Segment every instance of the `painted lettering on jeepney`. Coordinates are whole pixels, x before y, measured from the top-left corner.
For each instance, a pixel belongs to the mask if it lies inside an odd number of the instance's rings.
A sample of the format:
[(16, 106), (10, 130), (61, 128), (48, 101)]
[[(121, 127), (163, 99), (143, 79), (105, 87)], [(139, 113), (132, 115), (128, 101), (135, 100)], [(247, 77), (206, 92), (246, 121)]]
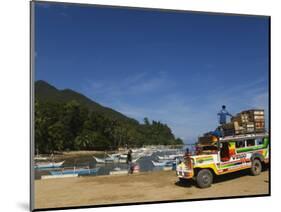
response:
[(235, 154), (237, 155), (233, 155), (232, 158), (233, 160), (237, 160), (241, 159), (246, 158), (247, 155), (245, 154)]

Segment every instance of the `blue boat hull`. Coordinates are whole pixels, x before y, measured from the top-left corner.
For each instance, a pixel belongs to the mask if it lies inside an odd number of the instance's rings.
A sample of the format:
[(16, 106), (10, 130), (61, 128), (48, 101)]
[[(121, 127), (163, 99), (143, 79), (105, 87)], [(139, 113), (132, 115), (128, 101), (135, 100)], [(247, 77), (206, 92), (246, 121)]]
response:
[(96, 174), (97, 173), (99, 169), (97, 168), (95, 169), (76, 169), (70, 170), (54, 171), (50, 171), (51, 175), (60, 175), (71, 174), (86, 175)]

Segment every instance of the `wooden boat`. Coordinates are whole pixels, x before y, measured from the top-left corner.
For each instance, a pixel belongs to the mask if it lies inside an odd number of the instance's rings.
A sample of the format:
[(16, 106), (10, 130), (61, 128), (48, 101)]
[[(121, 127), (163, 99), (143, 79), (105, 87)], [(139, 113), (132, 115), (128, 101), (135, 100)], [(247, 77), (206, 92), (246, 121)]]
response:
[(110, 157), (105, 158), (101, 159), (103, 158), (99, 158), (94, 156), (93, 157), (96, 161), (98, 163), (113, 163), (114, 161), (114, 159)]
[(127, 154), (120, 154), (119, 157), (121, 159), (127, 159)]
[(183, 157), (183, 154), (174, 154), (172, 155), (167, 155), (161, 156), (157, 156), (159, 160), (175, 160), (177, 158)]
[(114, 159), (115, 158), (119, 158), (121, 154), (122, 153), (115, 153), (111, 154), (107, 154), (109, 157)]
[(48, 160), (48, 157), (43, 157), (39, 155), (38, 155), (34, 157), (34, 160), (39, 161), (44, 161)]
[(128, 170), (119, 168), (120, 167), (118, 167), (114, 168), (111, 172), (110, 170), (109, 175), (124, 175), (128, 174)]
[(41, 178), (42, 180), (49, 179), (63, 178), (78, 177), (78, 174), (65, 174), (63, 175), (45, 175), (41, 176)]
[(174, 160), (171, 158), (167, 155), (163, 156), (157, 156), (158, 160)]
[(167, 163), (167, 161), (162, 162), (158, 162), (151, 160), (153, 161), (151, 161), (154, 166), (157, 167), (165, 166)]
[(38, 169), (44, 169), (57, 168), (61, 167), (65, 161), (60, 161), (62, 162), (40, 162), (39, 164), (39, 162), (35, 164), (35, 168)]
[[(112, 163), (127, 163), (127, 158), (116, 158), (110, 157), (104, 158), (104, 159), (93, 156), (93, 157), (96, 161), (96, 162), (101, 164)], [(140, 158), (136, 158), (131, 161), (134, 163), (141, 158), (139, 157)]]
[(87, 167), (88, 168), (83, 167), (85, 168), (75, 168), (75, 167), (72, 169), (64, 169), (57, 171), (50, 171), (51, 175), (72, 175), (76, 174), (80, 176), (83, 175), (87, 175), (96, 174), (100, 168), (101, 167), (93, 168), (91, 169)]
[(169, 171), (173, 169), (173, 167), (171, 166), (164, 166), (163, 169), (165, 171)]
[(128, 170), (112, 170), (114, 171), (110, 171), (109, 174), (110, 175), (124, 175), (128, 174)]
[(151, 155), (155, 152), (151, 151), (148, 151), (144, 153), (144, 156), (148, 157), (153, 156)]
[(176, 161), (167, 160), (165, 161), (157, 162), (152, 160), (153, 165), (157, 167), (168, 166), (173, 166), (173, 164), (176, 164)]

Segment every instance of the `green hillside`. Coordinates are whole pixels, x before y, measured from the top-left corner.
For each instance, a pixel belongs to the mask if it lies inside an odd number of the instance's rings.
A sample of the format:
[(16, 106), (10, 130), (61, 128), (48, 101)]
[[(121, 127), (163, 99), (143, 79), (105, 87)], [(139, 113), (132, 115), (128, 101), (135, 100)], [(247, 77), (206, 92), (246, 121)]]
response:
[(66, 102), (73, 101), (73, 100), (86, 107), (91, 111), (94, 111), (101, 114), (113, 119), (118, 119), (135, 123), (137, 123), (137, 121), (133, 119), (129, 118), (122, 114), (110, 108), (105, 107), (93, 101), (87, 97), (81, 94), (70, 89), (59, 90), (53, 86), (44, 81), (40, 80), (39, 80), (35, 82), (35, 98), (40, 101), (47, 102), (68, 103)]
[(145, 145), (175, 145), (182, 144), (182, 140), (178, 138), (176, 139), (171, 130), (167, 125), (157, 121), (150, 122), (148, 118), (144, 118), (144, 124), (142, 124), (132, 118), (128, 117), (117, 111), (99, 104), (79, 93), (69, 89), (60, 90), (44, 81), (35, 81), (35, 149), (42, 153), (48, 153), (56, 151), (77, 150), (114, 150), (120, 147), (139, 147)]

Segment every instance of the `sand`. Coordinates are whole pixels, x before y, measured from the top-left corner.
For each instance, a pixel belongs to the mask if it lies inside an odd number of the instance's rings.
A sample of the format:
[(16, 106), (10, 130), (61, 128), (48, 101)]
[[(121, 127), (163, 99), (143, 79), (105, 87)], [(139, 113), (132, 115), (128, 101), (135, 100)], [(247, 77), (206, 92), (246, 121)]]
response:
[(76, 206), (96, 205), (107, 204), (158, 201), (190, 199), (218, 197), (223, 197), (247, 195), (269, 194), (269, 180), (268, 171), (264, 171), (258, 176), (251, 176), (245, 171), (216, 177), (214, 182), (211, 187), (204, 189), (200, 189), (192, 182), (184, 183), (180, 183), (177, 178), (174, 171), (160, 171), (156, 172), (151, 172), (135, 174), (136, 175), (83, 177), (61, 179), (35, 180), (35, 208), (71, 207)]

